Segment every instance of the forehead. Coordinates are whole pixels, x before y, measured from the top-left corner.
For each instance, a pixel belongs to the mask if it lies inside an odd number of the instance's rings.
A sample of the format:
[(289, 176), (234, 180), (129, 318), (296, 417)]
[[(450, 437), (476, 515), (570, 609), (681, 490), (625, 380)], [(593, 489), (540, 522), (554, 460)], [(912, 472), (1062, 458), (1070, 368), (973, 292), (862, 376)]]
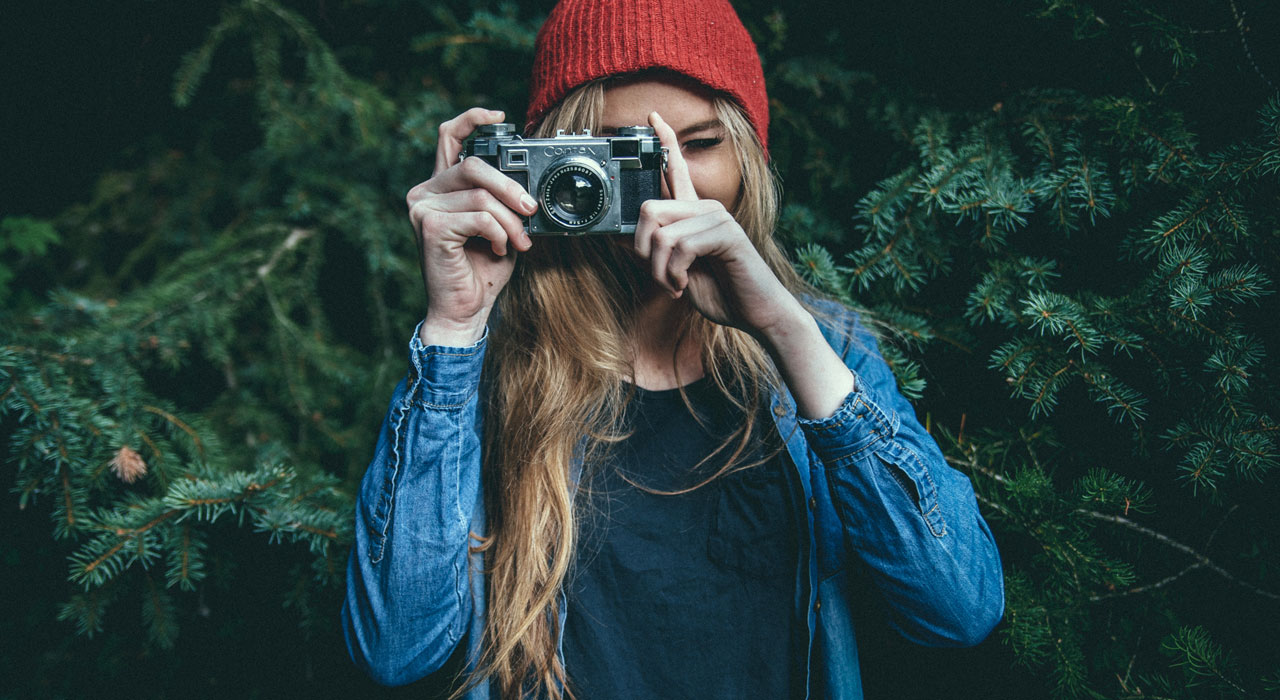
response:
[(606, 128), (648, 124), (649, 112), (656, 111), (678, 132), (689, 125), (716, 119), (716, 111), (708, 93), (696, 88), (661, 79), (645, 79), (609, 87), (605, 90), (602, 126)]

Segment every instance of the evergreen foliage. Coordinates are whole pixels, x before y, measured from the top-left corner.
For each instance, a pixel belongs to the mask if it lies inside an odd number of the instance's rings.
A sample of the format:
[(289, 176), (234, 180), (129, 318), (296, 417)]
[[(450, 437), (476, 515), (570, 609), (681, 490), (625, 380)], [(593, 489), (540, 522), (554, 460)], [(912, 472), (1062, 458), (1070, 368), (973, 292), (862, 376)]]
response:
[[(926, 51), (932, 32), (964, 31), (964, 22), (909, 23), (910, 9), (850, 8), (817, 14), (760, 0), (735, 3), (762, 50), (772, 99), (771, 157), (787, 189), (780, 229), (804, 278), (833, 297), (869, 310), (889, 363), (953, 465), (970, 476), (1002, 550), (1008, 591), (1005, 622), (980, 651), (1020, 695), (1062, 698), (1256, 698), (1280, 691), (1280, 563), (1273, 507), (1278, 460), (1276, 280), (1280, 269), (1280, 98), (1272, 82), (1280, 56), (1265, 54), (1246, 2), (962, 2), (954, 15), (995, 15), (1044, 52), (1038, 73), (1017, 72), (1018, 55), (985, 53), (968, 66), (1015, 79), (959, 77)], [(231, 645), (250, 640), (249, 608), (211, 612), (208, 601), (266, 588), (319, 658), (332, 658), (355, 492), (392, 387), (404, 371), (407, 336), (425, 308), (403, 193), (430, 173), (438, 123), (475, 104), (506, 109), (511, 122), (523, 115), (529, 56), (548, 3), (358, 1), (316, 7), (280, 0), (227, 1), (202, 40), (174, 64), (171, 94), (192, 125), (178, 143), (146, 142), (53, 217), (4, 216), (0, 235), (0, 427), (12, 489), (5, 511), (48, 516), (39, 541), (4, 544), (10, 562), (50, 547), (65, 564), (65, 584), (39, 609), (77, 638), (62, 648), (82, 659), (180, 659), (163, 672), (179, 679), (196, 665), (184, 631), (219, 615)], [(65, 697), (95, 686), (75, 678), (7, 682), (0, 693)], [(987, 678), (986, 697), (1001, 697), (1001, 680)], [(160, 697), (182, 683), (137, 691)]]

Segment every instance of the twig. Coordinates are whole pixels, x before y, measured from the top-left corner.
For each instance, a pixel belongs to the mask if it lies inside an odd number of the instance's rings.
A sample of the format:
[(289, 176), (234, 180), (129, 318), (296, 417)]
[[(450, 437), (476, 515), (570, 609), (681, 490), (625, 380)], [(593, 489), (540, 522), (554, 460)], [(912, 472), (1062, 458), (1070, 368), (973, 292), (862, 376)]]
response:
[(998, 511), (1007, 517), (1012, 517), (1012, 514), (1005, 508), (993, 500), (985, 497), (980, 494), (975, 493), (975, 497), (980, 503), (993, 509), (994, 510)]
[(259, 278), (267, 278), (284, 253), (293, 249), (302, 241), (311, 236), (315, 232), (311, 229), (295, 228), (290, 233), (283, 243), (274, 251), (266, 263), (257, 268), (256, 272)]
[(1280, 594), (1265, 590), (1239, 579), (1218, 565), (1202, 553), (1187, 545), (1177, 541), (1163, 534), (1120, 516), (1106, 514), (1078, 508), (1075, 512), (1086, 517), (1116, 524), (1149, 537), (1169, 547), (1180, 551), (1194, 559), (1199, 565), (1216, 573), (1226, 579), (1259, 595), (1276, 600), (1280, 600)]
[[(1205, 563), (1197, 561), (1177, 573), (1151, 584), (1140, 586), (1118, 593), (1090, 596), (1091, 603), (1106, 599), (1124, 597), (1162, 588), (1174, 582), (1190, 572), (1204, 567)], [(1232, 514), (1240, 507), (1237, 503), (1229, 509), (1208, 537), (1204, 545), (1206, 549), (1210, 546), (1218, 533)]]
[(1210, 547), (1215, 537), (1232, 514), (1240, 507), (1238, 503), (1230, 507), (1221, 520), (1207, 538), (1204, 546), (1206, 550)]
[(83, 357), (65, 353), (58, 353), (38, 348), (19, 345), (9, 345), (2, 348), (6, 350), (48, 358), (64, 364), (69, 363), (73, 363), (88, 366), (95, 364), (95, 359)]
[(1274, 91), (1278, 89), (1276, 87), (1263, 72), (1257, 63), (1253, 56), (1245, 35), (1247, 30), (1244, 24), (1244, 15), (1238, 9), (1234, 0), (1228, 0), (1231, 9), (1236, 22), (1236, 29), (1239, 36), (1243, 50), (1250, 64), (1259, 77)]
[(113, 546), (100, 556), (82, 567), (81, 573), (87, 575), (110, 558), (140, 534), (147, 531), (180, 512), (178, 509), (171, 509), (138, 528), (130, 529), (117, 529), (116, 533), (122, 538)]
[(985, 467), (981, 466), (974, 460), (963, 460), (958, 458), (947, 456), (946, 461), (952, 464), (966, 467), (998, 482), (1003, 484), (1007, 482), (1007, 478)]
[(1121, 592), (1090, 596), (1090, 602), (1098, 602), (1103, 600), (1126, 597), (1165, 587), (1179, 579), (1188, 573), (1204, 567), (1204, 563), (1196, 562), (1178, 572), (1159, 581), (1153, 583), (1135, 587)]
[[(1280, 600), (1280, 594), (1260, 588), (1238, 578), (1217, 564), (1207, 556), (1194, 548), (1126, 518), (1085, 509), (1076, 509), (1076, 513), (1092, 519), (1113, 523), (1142, 534), (1191, 557), (1195, 563), (1175, 574), (1159, 581), (1119, 593), (1091, 596), (1090, 600), (1094, 601), (1127, 596), (1164, 587), (1193, 570), (1205, 568), (1232, 582), (1257, 594), (1275, 600)], [(967, 460), (946, 456), (946, 461), (951, 464), (964, 467), (1002, 484), (1007, 483), (1006, 477), (978, 464), (976, 460)], [(979, 502), (1007, 516), (1012, 515), (1008, 510), (991, 499), (976, 495)], [(1234, 505), (1227, 512), (1206, 541), (1208, 547), (1229, 516), (1239, 507)]]
[(158, 407), (150, 405), (144, 405), (143, 409), (160, 417), (178, 428), (184, 432), (190, 437), (203, 458), (205, 454), (202, 442), (196, 432), (188, 425), (170, 413)]

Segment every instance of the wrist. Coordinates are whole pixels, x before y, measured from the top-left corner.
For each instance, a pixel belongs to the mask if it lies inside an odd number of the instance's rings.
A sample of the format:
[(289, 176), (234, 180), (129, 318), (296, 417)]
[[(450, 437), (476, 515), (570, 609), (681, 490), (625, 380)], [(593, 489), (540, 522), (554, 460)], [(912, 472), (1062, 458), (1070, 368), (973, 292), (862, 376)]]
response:
[(752, 333), (765, 349), (776, 361), (780, 355), (785, 355), (797, 348), (812, 343), (816, 340), (824, 342), (820, 329), (815, 319), (799, 302), (792, 299), (792, 304), (772, 322), (762, 326)]
[(796, 402), (798, 417), (811, 420), (824, 418), (833, 414), (856, 385), (853, 374), (827, 342), (816, 319), (797, 302), (799, 313), (787, 315), (761, 332), (757, 337), (774, 362)]
[(419, 340), (424, 346), (467, 347), (475, 345), (484, 335), (488, 314), (488, 308), (471, 318), (463, 320), (440, 318), (429, 312), (419, 328), (418, 335)]

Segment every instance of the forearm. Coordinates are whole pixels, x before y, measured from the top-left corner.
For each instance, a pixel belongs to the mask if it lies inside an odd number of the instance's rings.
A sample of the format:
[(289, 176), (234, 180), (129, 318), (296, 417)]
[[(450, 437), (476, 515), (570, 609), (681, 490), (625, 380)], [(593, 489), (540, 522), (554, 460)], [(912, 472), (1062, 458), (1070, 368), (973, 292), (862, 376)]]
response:
[(758, 334), (762, 344), (773, 360), (796, 403), (799, 417), (813, 420), (825, 418), (835, 413), (855, 385), (853, 374), (824, 338), (814, 317), (796, 301), (792, 309), (778, 322)]

